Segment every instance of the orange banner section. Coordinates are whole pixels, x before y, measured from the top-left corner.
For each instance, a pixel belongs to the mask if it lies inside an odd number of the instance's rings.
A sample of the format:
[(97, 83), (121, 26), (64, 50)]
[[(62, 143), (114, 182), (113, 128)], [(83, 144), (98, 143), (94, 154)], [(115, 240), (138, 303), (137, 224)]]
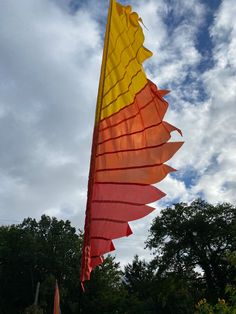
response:
[[(116, 136), (107, 140), (98, 146), (97, 152), (97, 156), (99, 156), (106, 153), (123, 151), (135, 149), (141, 149), (146, 146), (149, 147), (157, 146), (166, 143), (171, 137), (170, 133), (178, 129), (174, 127), (171, 128), (167, 126), (165, 122), (162, 122), (156, 126), (153, 126), (149, 128), (142, 130), (136, 132), (131, 134), (124, 134), (121, 136)], [(117, 127), (117, 133), (120, 133), (119, 127)]]
[[(117, 136), (128, 132), (131, 133), (136, 132), (143, 128), (158, 124), (162, 121), (168, 107), (168, 104), (162, 96), (162, 94), (154, 85), (151, 81), (148, 81), (144, 88), (136, 95), (133, 103), (124, 107), (118, 112), (113, 114), (107, 118), (101, 121), (99, 127), (99, 143), (107, 139), (106, 135), (110, 134), (111, 138), (115, 128), (118, 127), (120, 130), (120, 134), (116, 134)], [(143, 120), (139, 120), (142, 115)]]
[(126, 222), (114, 221), (104, 220), (100, 219), (102, 220), (91, 220), (90, 229), (90, 237), (95, 239), (96, 238), (114, 239), (126, 236), (128, 236), (133, 233), (132, 232), (128, 223)]
[(131, 168), (107, 170), (97, 170), (95, 177), (95, 180), (99, 182), (116, 182), (123, 183), (121, 182), (132, 183), (153, 184), (159, 182), (165, 178), (168, 173), (172, 172), (177, 170), (167, 165), (163, 164), (164, 165), (153, 165), (145, 166), (137, 168), (138, 167)]
[(99, 256), (112, 251), (116, 249), (115, 248), (112, 241), (110, 239), (98, 238), (91, 238), (91, 256)]
[(160, 199), (166, 195), (164, 193), (155, 187), (150, 185), (138, 184), (130, 184), (121, 183), (123, 184), (115, 183), (95, 183), (93, 191), (93, 198), (92, 196), (93, 201), (114, 201), (121, 202), (119, 201), (141, 204), (146, 204), (154, 202)]
[(144, 146), (140, 149), (132, 149), (124, 151), (117, 151), (110, 153), (106, 153), (97, 157), (96, 160), (96, 167), (97, 171), (112, 169), (124, 169), (132, 167), (140, 167), (147, 166), (155, 164), (162, 164), (171, 158), (176, 152), (183, 144), (183, 142), (169, 142), (171, 143), (166, 143), (160, 146), (154, 147), (146, 147)]
[(120, 221), (124, 222), (125, 221), (131, 221), (142, 218), (154, 210), (155, 208), (149, 206), (129, 203), (119, 202), (114, 202), (94, 202), (92, 203), (91, 214), (91, 218), (94, 219), (104, 219)]

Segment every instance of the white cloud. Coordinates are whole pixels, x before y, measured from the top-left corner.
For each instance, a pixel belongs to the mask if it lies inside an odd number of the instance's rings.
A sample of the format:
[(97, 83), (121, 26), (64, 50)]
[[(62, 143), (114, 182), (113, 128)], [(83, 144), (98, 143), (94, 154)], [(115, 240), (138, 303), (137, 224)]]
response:
[[(204, 5), (197, 1), (177, 1), (172, 4), (168, 3), (165, 1), (150, 1), (146, 2), (140, 1), (137, 10), (147, 25), (149, 32), (144, 29), (146, 38), (145, 45), (154, 52), (154, 57), (149, 61), (148, 72), (150, 77), (161, 86), (170, 87), (173, 82), (181, 84), (200, 61), (201, 57), (195, 46), (196, 36), (199, 27), (203, 22), (205, 14)], [(167, 27), (168, 23), (171, 27)]]
[[(0, 220), (17, 217), (17, 221), (27, 216), (34, 216), (39, 217), (43, 212), (56, 213), (64, 217), (65, 207), (70, 217), (79, 211), (81, 217), (84, 217), (85, 198), (81, 198), (81, 192), (86, 187), (89, 160), (93, 118), (100, 64), (102, 41), (99, 35), (99, 26), (87, 11), (83, 10), (74, 15), (60, 9), (57, 5), (50, 1), (33, 1), (24, 0), (19, 3), (11, 0), (0, 4), (0, 40), (3, 48), (0, 52), (0, 67), (1, 71), (0, 98), (1, 109), (0, 122), (1, 133), (0, 138), (1, 151), (0, 156), (1, 160), (0, 169), (2, 177), (3, 192), (0, 202)], [(79, 218), (79, 227), (83, 226), (82, 218)]]
[[(206, 95), (206, 99), (197, 101), (194, 106), (189, 104), (186, 100), (179, 99), (175, 96), (173, 100), (179, 102), (178, 107), (179, 111), (170, 111), (169, 116), (175, 124), (183, 130), (184, 136), (186, 143), (177, 155), (177, 161), (172, 164), (186, 172), (189, 168), (195, 170), (198, 176), (195, 184), (188, 189), (188, 194), (196, 197), (199, 193), (205, 197), (207, 201), (214, 203), (226, 201), (234, 203), (236, 201), (236, 197), (234, 192), (236, 175), (234, 170), (236, 166), (236, 153), (235, 146), (236, 132), (233, 126), (236, 119), (236, 110), (235, 104), (236, 98), (235, 67), (234, 58), (236, 51), (234, 47), (235, 43), (235, 36), (236, 28), (233, 20), (228, 18), (230, 14), (236, 13), (236, 6), (231, 1), (224, 1), (220, 7), (210, 31), (213, 43), (213, 56), (214, 64), (212, 68), (199, 74), (198, 81), (203, 83)], [(183, 91), (185, 86), (180, 86)]]

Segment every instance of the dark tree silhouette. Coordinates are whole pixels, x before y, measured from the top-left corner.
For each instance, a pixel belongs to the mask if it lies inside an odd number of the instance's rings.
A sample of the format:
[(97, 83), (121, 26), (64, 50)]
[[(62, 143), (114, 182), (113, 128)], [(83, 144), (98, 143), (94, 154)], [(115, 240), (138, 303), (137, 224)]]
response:
[(220, 295), (224, 295), (225, 288), (227, 283), (231, 283), (235, 275), (235, 268), (227, 261), (227, 254), (236, 250), (236, 208), (232, 205), (227, 203), (219, 204), (214, 206), (200, 199), (193, 202), (189, 205), (182, 203), (177, 204), (173, 207), (162, 210), (161, 215), (155, 218), (150, 229), (150, 235), (147, 241), (147, 246), (156, 254), (153, 263), (160, 273), (171, 271), (178, 273), (190, 273), (194, 271), (202, 272), (207, 288), (207, 297), (213, 300)]

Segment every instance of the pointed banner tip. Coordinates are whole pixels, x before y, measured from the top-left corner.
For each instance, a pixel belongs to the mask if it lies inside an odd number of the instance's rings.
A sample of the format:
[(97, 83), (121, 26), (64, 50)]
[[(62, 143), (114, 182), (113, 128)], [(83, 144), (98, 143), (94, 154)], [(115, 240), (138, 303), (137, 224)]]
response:
[(149, 78), (148, 81), (150, 85), (151, 89), (154, 93), (160, 97), (163, 97), (169, 93), (170, 93), (170, 90), (166, 90), (162, 89), (164, 90), (158, 89), (158, 88)]
[(176, 143), (178, 145), (178, 149), (179, 149), (183, 146), (184, 142), (185, 141), (179, 141), (177, 142), (173, 142)]
[(163, 121), (163, 123), (169, 132), (177, 131), (182, 137), (183, 135), (182, 131), (178, 128), (165, 121)]
[(115, 247), (112, 241), (111, 242), (110, 247), (110, 251), (114, 251), (115, 249)]
[(126, 235), (127, 237), (131, 235), (132, 233), (133, 235), (133, 233), (128, 223), (127, 227), (127, 231)]
[(158, 92), (161, 96), (162, 97), (163, 97), (171, 92), (169, 91), (171, 90), (158, 90)]
[(158, 200), (166, 196), (167, 194), (164, 192), (160, 190), (159, 189), (160, 193), (159, 198)]

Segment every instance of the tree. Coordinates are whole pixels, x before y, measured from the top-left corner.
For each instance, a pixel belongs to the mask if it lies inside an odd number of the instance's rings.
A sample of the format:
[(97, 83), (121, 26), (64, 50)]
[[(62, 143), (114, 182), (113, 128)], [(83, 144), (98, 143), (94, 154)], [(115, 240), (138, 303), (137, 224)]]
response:
[(126, 305), (126, 310), (124, 313), (130, 314), (133, 313), (155, 313), (155, 302), (153, 297), (154, 279), (154, 273), (149, 264), (144, 260), (140, 260), (138, 256), (136, 255), (133, 260), (132, 263), (125, 266), (124, 273), (123, 284), (127, 292), (127, 296), (125, 301)]
[(121, 283), (121, 271), (118, 263), (116, 263), (114, 257), (109, 256), (105, 258), (104, 263), (93, 271), (91, 279), (86, 285), (85, 293), (82, 293), (80, 281), (80, 264), (82, 249), (83, 233), (76, 234), (76, 229), (72, 227), (69, 221), (58, 220), (44, 215), (39, 221), (29, 218), (25, 219), (21, 224), (4, 227), (0, 227), (0, 313), (7, 314), (30, 313), (36, 311), (33, 305), (37, 282), (40, 282), (39, 305), (44, 314), (52, 313), (55, 282), (57, 278), (59, 287), (61, 300), (61, 310), (63, 314), (82, 313), (95, 313), (99, 314), (114, 313), (124, 313), (122, 309), (123, 289)]
[(88, 314), (92, 313), (101, 314), (124, 314), (124, 302), (125, 292), (122, 286), (122, 274), (119, 263), (115, 263), (115, 258), (109, 255), (105, 259), (103, 263), (99, 266), (95, 268), (91, 275), (91, 280), (85, 283), (85, 293), (82, 295), (80, 307), (81, 313), (85, 313)]
[[(22, 240), (25, 236), (23, 231), (18, 229), (15, 225), (8, 227), (1, 227), (0, 230), (0, 281), (1, 283), (0, 288), (1, 306), (3, 310), (3, 313), (14, 313), (16, 309), (23, 309), (28, 303), (28, 299), (33, 299), (33, 293), (31, 277), (31, 269), (28, 269), (28, 260), (29, 258), (26, 253), (26, 243), (28, 242), (28, 247), (32, 246), (27, 240), (23, 245)], [(28, 296), (27, 297), (23, 291), (25, 286), (28, 292)], [(23, 288), (20, 283), (24, 282)]]
[[(236, 314), (236, 276), (233, 280), (234, 284), (228, 285), (226, 287), (226, 292), (228, 300), (228, 302), (227, 302), (222, 298), (218, 298), (218, 300), (217, 304), (211, 305), (213, 304), (209, 304), (205, 298), (199, 301), (196, 305), (196, 310), (195, 314), (209, 314), (213, 313), (218, 314)], [(236, 267), (236, 252), (232, 252), (227, 256), (229, 263), (235, 267)]]
[(38, 306), (32, 305), (28, 307), (27, 307), (24, 312), (24, 314), (43, 314), (43, 310), (41, 310)]
[(150, 287), (150, 283), (152, 282), (154, 278), (154, 274), (153, 270), (148, 263), (144, 260), (140, 260), (138, 256), (139, 255), (135, 255), (132, 264), (128, 264), (125, 268), (124, 273), (124, 284), (127, 288), (130, 294), (131, 293), (137, 293), (139, 297), (143, 297), (146, 298), (146, 296), (150, 294), (149, 293), (148, 288)]
[(227, 261), (227, 254), (234, 251), (236, 247), (236, 209), (233, 205), (225, 203), (214, 206), (202, 200), (198, 199), (189, 205), (182, 203), (175, 204), (173, 208), (168, 207), (162, 211), (160, 216), (155, 218), (152, 224), (149, 237), (147, 241), (147, 247), (154, 251), (155, 257), (152, 263), (157, 269), (159, 274), (171, 272), (189, 274), (193, 272), (199, 272), (199, 280), (203, 279), (206, 284), (206, 295), (209, 300), (215, 300), (219, 296), (224, 295), (226, 285), (231, 283), (235, 275), (235, 268)]
[(167, 272), (160, 274), (156, 269), (152, 262), (148, 263), (140, 260), (136, 255), (133, 262), (125, 267), (124, 278), (124, 285), (128, 291), (127, 310), (125, 313), (140, 313), (177, 314), (192, 314), (194, 309), (194, 295), (196, 290), (196, 277), (192, 274), (185, 275), (173, 272)]
[(79, 276), (82, 240), (82, 235), (76, 235), (76, 229), (71, 226), (69, 221), (58, 220), (44, 215), (38, 223), (35, 219), (28, 218), (24, 220), (22, 224), (5, 227), (0, 227), (0, 293), (2, 306), (7, 314), (20, 313), (25, 308), (33, 303), (37, 282), (41, 283), (40, 290), (39, 303), (46, 313), (50, 313), (53, 307), (53, 299), (55, 280), (57, 279), (61, 287), (60, 291), (62, 298), (61, 308), (70, 313), (70, 302), (63, 302), (69, 297), (71, 301), (78, 300), (78, 296), (80, 292)]

